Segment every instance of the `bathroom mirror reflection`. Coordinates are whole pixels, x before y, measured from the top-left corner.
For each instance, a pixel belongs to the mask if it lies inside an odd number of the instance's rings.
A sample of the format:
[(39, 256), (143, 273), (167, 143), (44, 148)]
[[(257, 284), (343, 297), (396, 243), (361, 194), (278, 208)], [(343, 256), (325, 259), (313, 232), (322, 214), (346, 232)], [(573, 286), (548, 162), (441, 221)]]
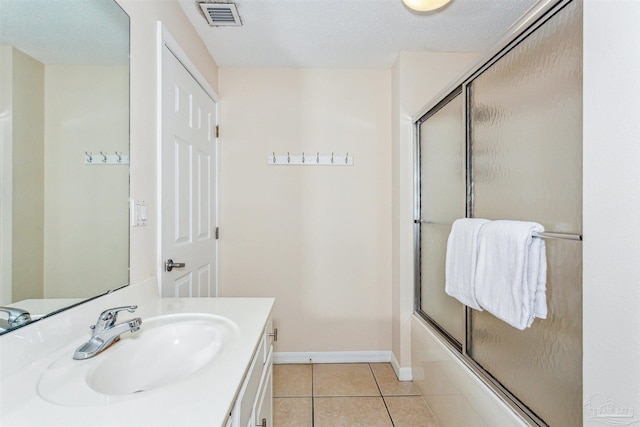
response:
[[(28, 311), (33, 320), (128, 284), (129, 236), (128, 206), (129, 190), (129, 18), (114, 0), (0, 0), (0, 306), (18, 307)], [(14, 327), (6, 311), (0, 311), (0, 334)]]

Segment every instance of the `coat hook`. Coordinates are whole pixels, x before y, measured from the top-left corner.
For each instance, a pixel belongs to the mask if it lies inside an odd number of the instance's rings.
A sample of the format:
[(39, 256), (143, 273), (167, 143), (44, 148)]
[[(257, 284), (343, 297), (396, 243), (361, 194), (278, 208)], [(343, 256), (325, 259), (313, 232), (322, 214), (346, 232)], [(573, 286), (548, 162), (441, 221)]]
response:
[(303, 151), (302, 154), (302, 163), (305, 163), (305, 155)]
[(331, 162), (333, 165), (334, 161), (334, 154), (332, 151), (331, 156)]
[(275, 152), (273, 152), (273, 163), (275, 164), (276, 163), (276, 159)]
[(105, 163), (107, 162), (107, 157), (101, 150), (100, 153), (101, 154), (103, 158), (102, 162)]
[(316, 159), (316, 163), (319, 164), (319, 152), (317, 152)]
[(117, 162), (120, 163), (122, 162), (122, 158), (120, 154), (116, 151), (115, 152), (115, 153), (118, 158)]
[(290, 163), (290, 156), (288, 151), (287, 154), (287, 162)]
[(88, 162), (91, 163), (92, 163), (93, 159), (92, 158), (92, 154), (86, 151), (85, 150), (85, 154), (88, 158)]
[(348, 153), (347, 151), (345, 158), (345, 164), (348, 164)]

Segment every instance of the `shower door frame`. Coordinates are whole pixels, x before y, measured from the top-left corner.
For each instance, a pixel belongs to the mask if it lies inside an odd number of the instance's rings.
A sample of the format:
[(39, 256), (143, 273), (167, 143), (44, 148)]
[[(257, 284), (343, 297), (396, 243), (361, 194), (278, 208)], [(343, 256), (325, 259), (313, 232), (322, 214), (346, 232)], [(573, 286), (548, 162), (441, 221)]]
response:
[(506, 404), (527, 423), (537, 426), (547, 426), (547, 424), (467, 354), (471, 345), (471, 308), (465, 306), (461, 313), (463, 317), (463, 339), (460, 343), (421, 308), (422, 291), (421, 285), (421, 170), (420, 125), (458, 95), (462, 95), (464, 125), (466, 186), (465, 203), (466, 218), (473, 217), (473, 199), (471, 129), (471, 118), (468, 113), (471, 97), (471, 84), (481, 74), (499, 60), (571, 2), (580, 0), (546, 0), (532, 7), (523, 17), (516, 21), (490, 51), (480, 59), (465, 73), (441, 91), (412, 118), (414, 131), (414, 312), (420, 316), (434, 333), (442, 338), (443, 342), (461, 362), (479, 377), (481, 381), (500, 397), (502, 401)]

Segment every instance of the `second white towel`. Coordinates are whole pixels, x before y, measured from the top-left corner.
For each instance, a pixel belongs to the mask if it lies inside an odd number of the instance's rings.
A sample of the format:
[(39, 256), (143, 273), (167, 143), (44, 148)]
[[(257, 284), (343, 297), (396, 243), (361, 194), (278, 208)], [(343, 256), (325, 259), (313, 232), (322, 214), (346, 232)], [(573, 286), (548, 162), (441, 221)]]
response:
[(451, 232), (448, 238), (446, 253), (445, 276), (445, 292), (449, 295), (457, 299), (462, 303), (474, 309), (483, 311), (476, 300), (475, 291), (475, 281), (479, 230), (489, 221), (485, 219), (475, 218), (465, 218), (454, 221)]
[(475, 296), (479, 305), (500, 319), (521, 330), (530, 327), (535, 317), (544, 319), (547, 315), (546, 298), (546, 249), (544, 240), (540, 238), (533, 238), (531, 233), (545, 231), (539, 223), (501, 220), (483, 224), (479, 232), (478, 241), (477, 267), (475, 277)]

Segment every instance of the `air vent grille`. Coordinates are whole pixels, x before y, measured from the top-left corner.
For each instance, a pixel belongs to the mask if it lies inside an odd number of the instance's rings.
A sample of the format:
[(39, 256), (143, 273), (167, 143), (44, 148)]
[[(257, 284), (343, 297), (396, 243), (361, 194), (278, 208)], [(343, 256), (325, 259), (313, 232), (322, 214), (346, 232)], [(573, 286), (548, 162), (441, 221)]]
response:
[(229, 3), (200, 3), (200, 6), (204, 13), (206, 19), (211, 26), (241, 26), (242, 24), (235, 4)]

